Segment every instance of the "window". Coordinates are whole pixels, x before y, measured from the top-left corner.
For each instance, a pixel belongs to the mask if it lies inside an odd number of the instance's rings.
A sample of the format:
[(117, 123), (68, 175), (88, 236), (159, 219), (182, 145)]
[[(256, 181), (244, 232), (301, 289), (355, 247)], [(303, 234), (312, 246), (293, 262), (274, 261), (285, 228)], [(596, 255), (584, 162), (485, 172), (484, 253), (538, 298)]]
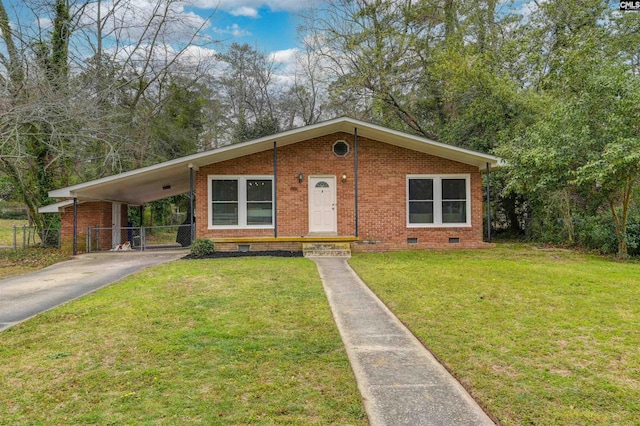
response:
[(433, 179), (409, 179), (409, 223), (434, 223), (434, 210), (433, 206), (434, 202), (433, 192)]
[(465, 179), (442, 179), (442, 223), (462, 223), (466, 222), (466, 183)]
[(238, 225), (238, 180), (212, 180), (211, 183), (212, 188), (211, 192), (212, 196), (212, 225)]
[(209, 176), (209, 187), (210, 201), (209, 228), (273, 228), (273, 176)]
[(338, 140), (340, 141), (336, 141), (333, 145), (333, 151), (336, 156), (343, 157), (349, 152), (349, 145), (343, 140)]
[(247, 225), (268, 225), (272, 224), (272, 181), (264, 179), (260, 180), (254, 179), (246, 180), (247, 190)]
[(471, 226), (470, 215), (470, 175), (407, 175), (407, 222), (409, 227), (432, 227)]

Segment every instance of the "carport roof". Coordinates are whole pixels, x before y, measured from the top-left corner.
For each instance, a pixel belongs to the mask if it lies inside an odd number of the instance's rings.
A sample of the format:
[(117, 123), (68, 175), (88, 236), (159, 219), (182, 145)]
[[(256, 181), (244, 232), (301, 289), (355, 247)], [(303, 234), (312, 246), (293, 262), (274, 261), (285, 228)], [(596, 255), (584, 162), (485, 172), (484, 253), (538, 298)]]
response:
[(356, 128), (358, 135), (394, 145), (475, 166), (482, 170), (489, 164), (492, 169), (501, 166), (502, 160), (497, 157), (453, 146), (357, 120), (343, 117), (249, 141), (199, 153), (138, 169), (64, 188), (50, 191), (49, 196), (53, 198), (64, 199), (98, 200), (120, 202), (132, 205), (139, 205), (163, 198), (188, 192), (190, 188), (190, 168), (198, 169), (198, 167), (273, 149), (274, 141), (280, 147), (306, 140), (339, 132), (353, 133)]

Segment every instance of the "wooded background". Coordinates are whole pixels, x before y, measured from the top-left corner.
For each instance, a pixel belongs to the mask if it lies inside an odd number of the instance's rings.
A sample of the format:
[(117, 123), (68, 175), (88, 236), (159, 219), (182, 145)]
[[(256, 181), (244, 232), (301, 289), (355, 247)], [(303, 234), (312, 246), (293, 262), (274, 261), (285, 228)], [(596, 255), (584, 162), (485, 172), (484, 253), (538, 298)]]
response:
[(9, 7), (0, 0), (0, 199), (24, 201), (38, 229), (55, 225), (56, 217), (39, 215), (36, 208), (54, 201), (46, 198), (49, 190), (344, 115), (504, 158), (508, 165), (492, 175), (493, 227), (498, 234), (587, 248), (624, 257), (640, 254), (640, 73), (640, 13), (619, 11), (619, 2), (592, 0), (541, 1), (367, 0), (325, 0), (304, 11), (299, 37), (305, 47), (298, 52), (296, 69), (284, 80), (274, 60), (257, 46), (221, 43), (203, 34), (207, 20), (180, 13), (188, 2), (173, 0), (34, 0)]

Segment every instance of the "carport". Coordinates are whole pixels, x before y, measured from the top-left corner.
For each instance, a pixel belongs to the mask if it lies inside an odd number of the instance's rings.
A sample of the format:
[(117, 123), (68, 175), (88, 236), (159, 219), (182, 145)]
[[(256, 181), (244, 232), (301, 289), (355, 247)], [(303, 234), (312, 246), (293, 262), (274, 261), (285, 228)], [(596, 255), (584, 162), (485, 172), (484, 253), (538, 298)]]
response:
[[(74, 255), (78, 253), (79, 235), (85, 231), (88, 244), (85, 251), (91, 251), (91, 239), (96, 239), (99, 248), (111, 248), (131, 239), (133, 233), (131, 228), (127, 226), (127, 212), (130, 207), (139, 207), (141, 219), (143, 206), (150, 202), (185, 193), (190, 194), (190, 212), (188, 216), (189, 236), (189, 242), (195, 238), (194, 213), (194, 172), (198, 170), (198, 166), (187, 158), (167, 162), (56, 190), (50, 191), (49, 196), (63, 201), (40, 208), (40, 213), (61, 213), (61, 239), (73, 240), (72, 251)], [(139, 233), (133, 237), (135, 243), (142, 237)]]
[[(146, 203), (185, 193), (190, 194), (190, 217), (189, 224), (191, 241), (196, 237), (194, 218), (197, 214), (195, 207), (195, 179), (200, 167), (244, 156), (256, 152), (273, 150), (275, 159), (276, 143), (273, 137), (265, 137), (256, 140), (203, 152), (68, 187), (50, 191), (48, 196), (62, 201), (39, 208), (40, 213), (61, 213), (61, 236), (63, 248), (67, 239), (73, 239), (72, 250), (75, 255), (78, 251), (78, 231), (89, 225), (100, 224), (102, 228), (111, 228), (113, 235), (108, 240), (111, 247), (118, 241), (117, 229), (122, 229), (122, 220), (128, 210), (121, 207), (143, 207)], [(278, 135), (278, 147), (297, 142), (301, 137), (311, 137), (325, 133), (321, 125), (284, 132)], [(103, 236), (106, 244), (107, 238)]]

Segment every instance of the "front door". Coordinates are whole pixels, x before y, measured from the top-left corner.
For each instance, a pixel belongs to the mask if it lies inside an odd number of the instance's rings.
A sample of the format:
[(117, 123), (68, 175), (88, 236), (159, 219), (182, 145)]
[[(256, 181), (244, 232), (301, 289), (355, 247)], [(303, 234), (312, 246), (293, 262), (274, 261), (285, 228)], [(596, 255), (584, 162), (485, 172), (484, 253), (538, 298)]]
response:
[(336, 179), (334, 175), (329, 177), (309, 177), (309, 233), (337, 233), (336, 194)]
[(121, 244), (121, 203), (112, 202), (112, 249)]

